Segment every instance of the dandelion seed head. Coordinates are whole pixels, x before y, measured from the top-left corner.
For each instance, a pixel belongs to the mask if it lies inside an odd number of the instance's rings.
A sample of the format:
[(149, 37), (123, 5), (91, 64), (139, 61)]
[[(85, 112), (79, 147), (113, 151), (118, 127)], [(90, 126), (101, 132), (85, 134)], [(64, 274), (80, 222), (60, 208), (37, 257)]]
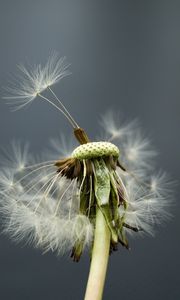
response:
[[(66, 173), (60, 173), (67, 168), (62, 165), (62, 171), (55, 166), (54, 163), (38, 163), (34, 160), (35, 165), (28, 168), (27, 163), (27, 147), (21, 148), (20, 143), (16, 144), (12, 143), (12, 150), (6, 153), (5, 166), (0, 175), (0, 184), (3, 200), (1, 204), (0, 210), (5, 219), (5, 227), (4, 231), (10, 234), (12, 238), (18, 241), (26, 240), (26, 242), (43, 249), (43, 251), (52, 251), (57, 253), (58, 255), (70, 250), (79, 242), (82, 246), (82, 251), (92, 243), (94, 234), (94, 214), (91, 220), (88, 216), (88, 210), (91, 209), (91, 193), (88, 189), (88, 199), (89, 203), (84, 214), (79, 210), (83, 185), (83, 180), (81, 185), (76, 178), (71, 180), (65, 176)], [(117, 171), (111, 171), (110, 175), (106, 175), (112, 180), (111, 185), (118, 184), (120, 188), (119, 196), (122, 202), (118, 209), (119, 218), (124, 222), (123, 235), (127, 234), (133, 235), (133, 230), (137, 230), (141, 233), (148, 233), (154, 236), (154, 226), (158, 225), (168, 219), (170, 215), (167, 211), (170, 202), (167, 198), (167, 192), (169, 188), (169, 182), (165, 174), (161, 172), (152, 176), (144, 182), (144, 177), (133, 176), (129, 173), (120, 169)], [(89, 160), (107, 156), (106, 162), (102, 168), (108, 167), (108, 155), (112, 156), (117, 161), (119, 154), (119, 150), (116, 146), (109, 142), (94, 142), (77, 147), (71, 155), (72, 159)], [(101, 203), (104, 205), (103, 199), (108, 200), (106, 194), (101, 194)], [(116, 220), (111, 220), (112, 227), (116, 227)], [(96, 163), (90, 172), (96, 172)], [(97, 165), (101, 166), (101, 159)], [(13, 169), (11, 162), (15, 163)], [(143, 166), (146, 171), (146, 163)], [(84, 176), (88, 175), (83, 171)]]
[[(3, 167), (0, 172), (0, 193), (2, 201), (0, 203), (0, 211), (4, 219), (4, 232), (9, 233), (11, 237), (17, 241), (24, 240), (43, 250), (43, 252), (52, 251), (59, 255), (67, 251), (72, 251), (71, 255), (74, 260), (78, 261), (84, 249), (92, 246), (96, 226), (95, 222), (97, 210), (100, 209), (110, 233), (110, 249), (115, 249), (118, 241), (128, 249), (127, 234), (135, 235), (145, 233), (154, 234), (154, 229), (170, 217), (169, 208), (172, 198), (171, 183), (165, 173), (160, 172), (152, 176), (153, 160), (156, 154), (150, 142), (139, 129), (137, 121), (126, 123), (117, 122), (117, 117), (111, 112), (101, 117), (101, 124), (103, 128), (105, 139), (95, 141), (90, 141), (85, 132), (76, 122), (64, 105), (50, 87), (69, 74), (68, 65), (64, 57), (60, 59), (56, 53), (52, 53), (45, 66), (37, 65), (29, 70), (21, 64), (19, 68), (21, 74), (17, 82), (8, 90), (11, 95), (7, 98), (20, 108), (30, 103), (38, 96), (58, 109), (72, 125), (76, 139), (80, 142), (80, 146), (69, 140), (68, 146), (64, 136), (51, 140), (52, 149), (41, 156), (41, 161), (33, 159), (29, 154), (27, 143), (22, 148), (20, 143), (13, 140), (11, 150), (3, 149), (4, 154), (1, 159)], [(50, 95), (50, 99), (41, 94), (46, 90)], [(48, 161), (43, 161), (42, 157), (48, 157)]]

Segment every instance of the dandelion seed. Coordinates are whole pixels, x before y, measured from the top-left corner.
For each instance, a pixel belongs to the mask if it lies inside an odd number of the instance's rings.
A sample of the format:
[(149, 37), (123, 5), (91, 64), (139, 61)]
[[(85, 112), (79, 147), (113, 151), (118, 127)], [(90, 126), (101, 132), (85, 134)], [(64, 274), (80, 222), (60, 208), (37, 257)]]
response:
[(137, 120), (132, 121), (128, 123), (121, 124), (120, 122), (120, 118), (119, 114), (116, 114), (112, 111), (108, 111), (107, 113), (101, 116), (100, 123), (105, 132), (106, 139), (111, 142), (115, 140), (118, 142), (118, 141), (122, 141), (130, 135), (134, 134), (134, 130), (137, 126)]
[(0, 188), (1, 192), (5, 192), (10, 190), (14, 185), (14, 175), (11, 170), (7, 169), (3, 169), (2, 171), (1, 169), (0, 176)]
[(133, 134), (127, 138), (126, 142), (124, 143), (123, 152), (124, 150), (125, 159), (130, 164), (135, 167), (140, 166), (147, 168), (151, 168), (152, 166), (152, 158), (156, 156), (156, 151), (151, 147), (150, 142), (147, 138), (144, 138), (139, 130), (136, 131), (138, 132), (133, 132)]
[[(20, 67), (23, 77), (19, 88), (8, 88), (13, 95), (8, 99), (20, 99), (18, 109), (33, 101), (37, 97), (43, 99), (58, 109), (66, 118), (73, 127), (75, 139), (81, 144), (70, 151), (66, 149), (64, 137), (58, 143), (57, 139), (51, 143), (56, 151), (52, 156), (47, 152), (50, 158), (46, 161), (27, 165), (28, 157), (27, 146), (21, 152), (20, 144), (12, 144), (13, 151), (7, 152), (3, 162), (3, 170), (0, 174), (1, 202), (0, 210), (5, 219), (5, 232), (10, 234), (16, 240), (24, 240), (43, 250), (43, 252), (52, 251), (61, 254), (67, 251), (71, 251), (71, 257), (78, 262), (85, 248), (92, 248), (92, 263), (87, 287), (86, 298), (94, 293), (93, 300), (101, 299), (109, 253), (117, 250), (118, 243), (129, 250), (128, 234), (135, 235), (146, 233), (154, 235), (154, 227), (170, 217), (168, 207), (170, 203), (170, 185), (164, 173), (151, 174), (153, 166), (152, 161), (156, 153), (151, 147), (149, 141), (143, 137), (137, 127), (137, 122), (132, 122), (121, 127), (115, 122), (115, 118), (111, 113), (102, 118), (101, 124), (104, 128), (106, 139), (99, 141), (90, 141), (86, 133), (77, 123), (61, 101), (50, 87), (68, 74), (64, 58), (60, 59), (54, 54), (50, 58), (45, 66), (38, 65), (31, 71), (27, 71), (24, 67)], [(48, 98), (41, 93), (47, 89), (52, 98)], [(98, 264), (101, 259), (101, 266)]]
[[(44, 67), (39, 65), (32, 67), (30, 71), (23, 65), (18, 66), (20, 73), (14, 81), (12, 82), (10, 87), (5, 88), (9, 95), (4, 97), (8, 104), (12, 104), (14, 106), (14, 110), (20, 109), (29, 104), (37, 97), (44, 100), (50, 104), (63, 114), (69, 121), (73, 127), (78, 127), (77, 123), (74, 120), (66, 108), (61, 101), (52, 90), (51, 86), (55, 84), (70, 73), (67, 69), (69, 65), (66, 62), (66, 57), (59, 58), (57, 53), (55, 51), (50, 57)], [(42, 94), (44, 90), (49, 90), (54, 99), (49, 99)]]
[(31, 155), (29, 155), (29, 147), (28, 143), (27, 143), (22, 146), (22, 144), (18, 141), (13, 140), (10, 148), (1, 148), (1, 152), (3, 155), (1, 160), (3, 165), (6, 167), (8, 166), (12, 171), (23, 171), (27, 163), (29, 163), (31, 160)]

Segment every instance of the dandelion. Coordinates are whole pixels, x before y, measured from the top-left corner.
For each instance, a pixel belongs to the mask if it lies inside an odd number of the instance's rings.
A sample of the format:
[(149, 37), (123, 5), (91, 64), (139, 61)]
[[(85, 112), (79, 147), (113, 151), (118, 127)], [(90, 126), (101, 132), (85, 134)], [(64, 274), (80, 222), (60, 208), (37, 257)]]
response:
[[(136, 121), (119, 126), (112, 113), (104, 116), (100, 121), (105, 133), (105, 140), (90, 141), (86, 133), (77, 123), (52, 89), (52, 85), (56, 83), (69, 73), (64, 58), (60, 59), (54, 53), (44, 67), (40, 65), (36, 66), (30, 71), (21, 66), (20, 70), (23, 76), (19, 86), (6, 89), (12, 94), (6, 98), (19, 109), (37, 99), (43, 99), (58, 109), (66, 118), (73, 128), (74, 136), (80, 145), (66, 148), (64, 136), (59, 140), (50, 140), (55, 151), (53, 155), (47, 152), (51, 160), (46, 161), (29, 159), (28, 149), (26, 145), (21, 152), (20, 144), (13, 142), (11, 152), (6, 151), (6, 155), (1, 158), (3, 165), (0, 175), (1, 205), (0, 209), (4, 219), (4, 231), (17, 241), (24, 240), (43, 250), (56, 252), (58, 255), (68, 251), (75, 262), (79, 260), (85, 248), (89, 248), (91, 255), (91, 265), (85, 299), (101, 300), (109, 254), (116, 250), (119, 244), (129, 250), (128, 235), (154, 234), (154, 227), (170, 217), (168, 210), (171, 194), (165, 174), (161, 172), (156, 175), (152, 175), (152, 165), (151, 160), (156, 153), (151, 147), (148, 139), (144, 138), (138, 129)], [(47, 92), (49, 96), (45, 96), (43, 92)]]

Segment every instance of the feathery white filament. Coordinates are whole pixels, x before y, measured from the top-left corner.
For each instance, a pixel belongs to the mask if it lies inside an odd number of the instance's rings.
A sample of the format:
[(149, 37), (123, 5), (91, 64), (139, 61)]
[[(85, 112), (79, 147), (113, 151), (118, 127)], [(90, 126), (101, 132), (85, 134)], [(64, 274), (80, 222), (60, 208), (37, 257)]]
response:
[[(51, 171), (53, 166), (51, 162), (45, 162), (24, 167), (23, 174), (19, 177), (19, 171), (16, 167), (9, 169), (10, 164), (6, 159), (6, 168), (1, 171), (0, 178), (1, 198), (3, 198), (0, 209), (4, 216), (6, 225), (4, 231), (9, 233), (14, 238), (20, 241), (25, 238), (29, 243), (33, 243), (37, 247), (41, 247), (46, 251), (50, 250), (55, 251), (59, 254), (71, 249), (78, 239), (83, 239), (85, 247), (91, 242), (93, 234), (93, 226), (87, 217), (79, 215), (78, 208), (77, 190), (78, 185), (76, 179), (70, 182), (61, 176), (61, 172)], [(46, 172), (46, 179), (41, 181), (44, 176)]]
[(105, 132), (106, 140), (108, 140), (108, 142), (113, 142), (114, 140), (118, 140), (122, 141), (124, 138), (128, 137), (137, 126), (137, 120), (132, 121), (129, 123), (125, 123), (121, 125), (118, 121), (120, 120), (120, 119), (119, 115), (112, 112), (113, 111), (108, 111), (107, 113), (102, 116), (101, 115), (100, 124)]
[[(79, 124), (77, 124), (60, 99), (59, 99), (51, 88), (51, 86), (55, 84), (64, 77), (71, 73), (66, 69), (70, 66), (66, 62), (65, 57), (61, 58), (58, 57), (57, 53), (54, 52), (49, 58), (47, 62), (44, 67), (40, 65), (38, 65), (32, 68), (27, 69), (21, 65), (19, 66), (20, 74), (11, 84), (6, 90), (10, 95), (3, 98), (7, 100), (7, 103), (14, 105), (14, 110), (18, 110), (31, 103), (38, 96), (43, 99), (49, 103), (53, 106), (65, 116), (73, 127), (73, 128), (77, 128)], [(50, 99), (41, 94), (46, 90), (49, 90), (59, 104), (57, 105)]]

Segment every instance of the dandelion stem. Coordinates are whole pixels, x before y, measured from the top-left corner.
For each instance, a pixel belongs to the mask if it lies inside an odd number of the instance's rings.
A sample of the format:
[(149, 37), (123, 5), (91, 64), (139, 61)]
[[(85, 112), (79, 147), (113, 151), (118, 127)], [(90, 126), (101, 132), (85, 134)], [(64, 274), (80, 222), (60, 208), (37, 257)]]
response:
[(96, 216), (96, 220), (95, 235), (93, 248), (91, 264), (88, 281), (84, 300), (102, 300), (105, 279), (108, 262), (109, 257), (110, 239), (110, 233), (109, 228), (108, 228), (104, 217), (100, 209), (98, 208), (97, 207)]

